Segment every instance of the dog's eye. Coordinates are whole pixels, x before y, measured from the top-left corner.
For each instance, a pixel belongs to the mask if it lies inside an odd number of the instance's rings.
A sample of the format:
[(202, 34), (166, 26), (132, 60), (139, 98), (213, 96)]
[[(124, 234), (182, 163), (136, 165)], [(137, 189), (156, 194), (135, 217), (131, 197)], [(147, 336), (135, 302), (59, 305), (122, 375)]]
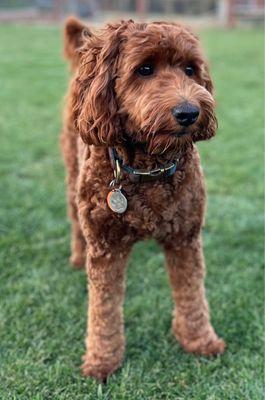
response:
[(152, 64), (148, 63), (146, 64), (144, 64), (139, 67), (136, 71), (140, 76), (149, 76), (153, 74), (154, 70), (154, 68)]
[(193, 76), (195, 72), (194, 69), (195, 68), (191, 66), (187, 66), (186, 68), (185, 66), (185, 74), (190, 77), (191, 76)]

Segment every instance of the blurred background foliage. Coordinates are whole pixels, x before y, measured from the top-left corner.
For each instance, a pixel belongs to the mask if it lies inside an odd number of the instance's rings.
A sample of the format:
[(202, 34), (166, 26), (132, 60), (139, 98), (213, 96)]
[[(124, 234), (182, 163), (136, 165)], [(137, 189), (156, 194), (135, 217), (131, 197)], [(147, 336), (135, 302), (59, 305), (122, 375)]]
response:
[(73, 13), (82, 17), (96, 20), (109, 18), (111, 14), (116, 17), (120, 17), (129, 13), (134, 13), (140, 18), (145, 18), (151, 15), (160, 14), (173, 17), (176, 13), (180, 16), (204, 17), (208, 19), (209, 21), (228, 26), (234, 26), (239, 23), (244, 23), (249, 22), (262, 25), (264, 17), (264, 0), (162, 0), (61, 0), (0, 0), (0, 20), (10, 20), (17, 19), (32, 20), (40, 18), (48, 20), (50, 19), (57, 20), (61, 19), (68, 13)]

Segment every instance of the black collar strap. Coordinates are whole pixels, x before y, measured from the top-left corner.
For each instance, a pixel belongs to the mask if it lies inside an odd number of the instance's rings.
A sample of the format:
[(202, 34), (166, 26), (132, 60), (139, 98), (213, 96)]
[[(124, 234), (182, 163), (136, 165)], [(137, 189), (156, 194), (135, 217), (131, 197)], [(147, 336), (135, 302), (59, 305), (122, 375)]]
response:
[(112, 167), (117, 175), (117, 164), (122, 171), (126, 173), (130, 181), (136, 183), (140, 183), (154, 181), (169, 177), (173, 175), (176, 172), (179, 161), (179, 159), (172, 163), (161, 168), (157, 168), (152, 170), (146, 170), (148, 171), (143, 170), (135, 169), (123, 163), (123, 161), (118, 155), (114, 148), (109, 148), (109, 155)]

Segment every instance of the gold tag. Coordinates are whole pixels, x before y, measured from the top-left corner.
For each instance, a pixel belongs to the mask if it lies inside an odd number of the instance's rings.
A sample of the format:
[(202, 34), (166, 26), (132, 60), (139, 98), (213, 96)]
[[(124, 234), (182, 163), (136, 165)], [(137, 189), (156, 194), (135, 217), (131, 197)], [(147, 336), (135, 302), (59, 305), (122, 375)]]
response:
[(114, 189), (108, 193), (107, 199), (107, 203), (110, 209), (114, 212), (121, 214), (125, 212), (127, 208), (128, 203), (126, 198), (120, 189)]

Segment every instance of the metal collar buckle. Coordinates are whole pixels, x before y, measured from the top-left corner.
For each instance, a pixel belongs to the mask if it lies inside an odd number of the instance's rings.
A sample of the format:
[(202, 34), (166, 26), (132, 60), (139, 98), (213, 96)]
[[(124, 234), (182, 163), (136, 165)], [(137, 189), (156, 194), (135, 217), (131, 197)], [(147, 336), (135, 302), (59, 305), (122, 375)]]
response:
[(115, 162), (114, 177), (116, 182), (120, 182), (120, 181), (122, 177), (120, 164), (118, 159), (116, 159)]
[(138, 169), (135, 169), (123, 163), (123, 162), (118, 156), (114, 148), (109, 148), (109, 153), (111, 162), (114, 172), (114, 180), (115, 184), (119, 184), (121, 181), (123, 176), (123, 172), (127, 174), (129, 178), (132, 182), (143, 182), (152, 181), (156, 179), (160, 179), (162, 177), (169, 177), (173, 175), (176, 171), (177, 167), (179, 163), (179, 156), (176, 161), (167, 166), (146, 171)]

